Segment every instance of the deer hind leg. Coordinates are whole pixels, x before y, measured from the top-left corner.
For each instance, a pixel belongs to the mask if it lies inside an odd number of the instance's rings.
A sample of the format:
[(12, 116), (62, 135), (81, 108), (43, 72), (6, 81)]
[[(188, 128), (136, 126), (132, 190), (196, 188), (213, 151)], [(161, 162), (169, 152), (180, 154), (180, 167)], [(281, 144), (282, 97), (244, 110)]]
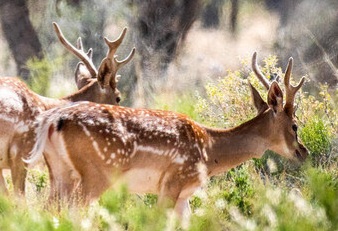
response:
[(81, 175), (77, 172), (70, 159), (69, 160), (69, 155), (62, 136), (60, 133), (52, 133), (47, 140), (44, 154), (45, 162), (47, 166), (49, 171), (50, 181), (50, 192), (49, 201), (58, 203), (62, 202), (68, 203), (72, 202), (72, 196), (74, 196), (74, 193), (79, 186), (81, 181)]
[(51, 166), (49, 161), (46, 161), (49, 172), (50, 180), (50, 190), (49, 201), (59, 203), (73, 203), (76, 199), (77, 195), (76, 194), (79, 188), (81, 181), (81, 176), (69, 166), (68, 166), (66, 162), (62, 161), (62, 159), (57, 159)]

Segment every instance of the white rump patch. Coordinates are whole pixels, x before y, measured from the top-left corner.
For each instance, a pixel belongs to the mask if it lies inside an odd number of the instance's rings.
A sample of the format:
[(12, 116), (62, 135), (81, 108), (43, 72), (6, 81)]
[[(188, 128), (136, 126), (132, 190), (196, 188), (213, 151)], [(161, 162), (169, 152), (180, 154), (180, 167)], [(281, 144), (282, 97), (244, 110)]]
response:
[(4, 108), (2, 109), (6, 111), (6, 112), (10, 112), (10, 110), (14, 110), (16, 111), (23, 112), (23, 103), (17, 93), (10, 89), (5, 87), (1, 87), (0, 90), (0, 101), (1, 101)]

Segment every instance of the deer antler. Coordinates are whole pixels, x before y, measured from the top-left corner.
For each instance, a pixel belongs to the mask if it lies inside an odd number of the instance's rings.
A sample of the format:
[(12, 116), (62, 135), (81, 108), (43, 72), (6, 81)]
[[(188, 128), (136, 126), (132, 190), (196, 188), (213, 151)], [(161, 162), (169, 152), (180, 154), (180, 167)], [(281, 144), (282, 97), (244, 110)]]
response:
[(304, 83), (305, 79), (303, 76), (297, 86), (293, 86), (290, 84), (290, 80), (293, 63), (293, 58), (291, 57), (290, 56), (289, 60), (286, 71), (285, 70), (284, 82), (286, 94), (286, 101), (284, 106), (284, 110), (290, 115), (292, 115), (294, 111), (294, 99), (297, 92), (301, 87)]
[(131, 60), (135, 52), (135, 48), (133, 48), (129, 55), (123, 60), (121, 61), (117, 60), (117, 56), (115, 54), (118, 48), (122, 42), (124, 38), (127, 31), (127, 27), (126, 29), (125, 27), (119, 36), (116, 40), (112, 41), (105, 37), (104, 39), (109, 48), (109, 49), (106, 56), (102, 61), (99, 68), (98, 79), (98, 80), (102, 88), (110, 83), (113, 87), (114, 86), (116, 85), (116, 81), (115, 77), (118, 70), (127, 63)]
[(79, 48), (75, 48), (70, 42), (66, 40), (62, 32), (57, 23), (53, 22), (54, 29), (60, 41), (65, 47), (65, 48), (71, 52), (81, 60), (85, 65), (93, 78), (97, 76), (97, 71), (92, 61), (92, 49), (89, 49), (88, 53), (84, 52), (81, 39), (79, 38), (77, 41), (77, 47)]
[[(77, 48), (78, 50), (82, 50), (83, 52), (83, 45), (81, 37), (79, 37), (77, 41)], [(86, 54), (89, 59), (92, 60), (93, 53), (93, 49), (91, 47)]]
[(109, 48), (109, 50), (107, 54), (107, 58), (111, 59), (116, 65), (117, 66), (116, 71), (119, 69), (131, 60), (135, 52), (135, 48), (133, 48), (129, 55), (123, 60), (121, 61), (117, 60), (117, 56), (115, 54), (116, 51), (122, 42), (124, 38), (127, 31), (127, 28), (124, 28), (120, 35), (115, 41), (111, 41), (107, 38), (105, 37), (104, 39)]
[(104, 37), (104, 39), (109, 48), (109, 50), (107, 54), (107, 58), (113, 59), (116, 51), (122, 42), (124, 38), (127, 31), (127, 27), (126, 29), (125, 27), (117, 39), (113, 41), (110, 41), (108, 38)]
[(270, 85), (268, 80), (267, 79), (260, 70), (257, 63), (257, 52), (254, 52), (252, 59), (252, 68), (254, 72), (257, 77), (267, 90), (269, 90)]

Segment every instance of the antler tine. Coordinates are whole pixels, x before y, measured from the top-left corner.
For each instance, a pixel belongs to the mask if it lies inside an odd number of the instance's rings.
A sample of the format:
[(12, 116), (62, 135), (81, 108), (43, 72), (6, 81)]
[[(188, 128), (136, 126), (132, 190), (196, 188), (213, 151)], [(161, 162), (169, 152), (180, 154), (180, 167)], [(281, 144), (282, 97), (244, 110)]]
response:
[(293, 65), (293, 58), (291, 57), (290, 56), (289, 61), (285, 72), (284, 81), (285, 88), (286, 94), (286, 100), (284, 108), (288, 113), (292, 114), (294, 110), (294, 99), (297, 92), (302, 86), (304, 83), (305, 79), (303, 76), (297, 86), (292, 86), (290, 83), (291, 74)]
[(77, 40), (77, 49), (84, 51), (83, 50), (83, 45), (81, 37), (80, 36)]
[(116, 86), (116, 74), (119, 68), (120, 68), (130, 61), (134, 55), (135, 51), (135, 48), (133, 48), (129, 55), (124, 60), (120, 61), (117, 60), (115, 53), (118, 48), (122, 42), (124, 38), (127, 31), (127, 27), (126, 29), (125, 27), (117, 39), (113, 41), (111, 41), (105, 37), (104, 39), (109, 48), (109, 50), (106, 56), (102, 61), (100, 65), (97, 78), (99, 83), (102, 88), (107, 85), (110, 84), (110, 86)]
[(127, 28), (125, 27), (117, 39), (113, 41), (111, 41), (107, 38), (105, 37), (104, 39), (109, 48), (109, 50), (107, 54), (107, 58), (113, 60), (115, 53), (118, 47), (119, 47), (123, 40), (127, 31)]
[(115, 58), (117, 57), (114, 57), (114, 61), (116, 62), (117, 66), (117, 70), (119, 69), (129, 62), (133, 57), (135, 53), (136, 48), (134, 47), (129, 54), (125, 59), (120, 61)]
[(87, 54), (87, 55), (90, 59), (91, 60), (92, 60), (93, 54), (93, 50), (91, 47), (86, 54)]
[(267, 90), (269, 90), (270, 85), (269, 82), (260, 70), (257, 63), (257, 52), (254, 52), (252, 59), (252, 68), (254, 72), (257, 77)]
[(290, 80), (293, 64), (293, 58), (291, 57), (290, 56), (287, 67), (285, 72), (284, 81), (285, 86), (289, 87), (290, 85)]
[[(79, 37), (77, 41), (77, 49), (83, 51), (84, 53), (83, 46), (83, 45), (81, 37)], [(87, 57), (91, 60), (92, 60), (93, 50), (94, 49), (90, 48), (89, 49), (86, 53)]]
[(78, 43), (77, 46), (79, 47), (78, 49), (74, 47), (71, 43), (66, 40), (62, 32), (57, 23), (53, 22), (54, 29), (60, 41), (65, 47), (65, 48), (71, 52), (81, 60), (85, 65), (92, 76), (96, 76), (97, 75), (97, 71), (90, 57), (83, 51), (82, 47), (82, 43), (81, 39), (78, 39)]

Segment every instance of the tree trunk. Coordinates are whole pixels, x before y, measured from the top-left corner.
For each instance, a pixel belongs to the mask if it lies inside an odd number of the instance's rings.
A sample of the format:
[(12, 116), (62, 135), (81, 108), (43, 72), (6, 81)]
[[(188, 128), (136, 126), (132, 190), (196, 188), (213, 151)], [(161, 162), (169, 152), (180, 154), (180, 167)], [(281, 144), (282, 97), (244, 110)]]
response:
[(136, 106), (149, 106), (157, 86), (162, 83), (168, 66), (175, 57), (179, 48), (186, 36), (193, 23), (199, 14), (202, 5), (201, 0), (151, 0), (147, 1), (141, 0), (133, 0), (131, 5), (135, 7), (135, 16), (131, 18), (136, 46), (139, 56), (135, 59), (136, 65), (136, 75), (137, 81), (136, 94), (135, 98), (141, 101), (135, 103)]
[(205, 28), (218, 28), (220, 24), (220, 20), (222, 12), (222, 7), (224, 3), (224, 0), (212, 0), (208, 2), (208, 3), (204, 8), (202, 12), (202, 16), (201, 20), (202, 22), (202, 26)]
[(235, 34), (237, 30), (238, 13), (239, 9), (239, 1), (237, 0), (231, 0), (231, 5), (230, 22), (230, 29), (233, 34)]
[(293, 13), (296, 7), (302, 0), (265, 0), (268, 9), (273, 10), (279, 14), (280, 20), (281, 25), (284, 26), (287, 24), (290, 17)]
[(17, 74), (27, 81), (30, 77), (29, 71), (26, 67), (26, 62), (30, 59), (35, 57), (40, 59), (43, 57), (42, 52), (42, 48), (38, 38), (37, 34), (32, 25), (29, 18), (29, 12), (25, 0), (1, 0), (0, 5), (0, 12), (1, 24), (4, 35), (8, 43), (13, 56), (16, 63), (17, 69)]

